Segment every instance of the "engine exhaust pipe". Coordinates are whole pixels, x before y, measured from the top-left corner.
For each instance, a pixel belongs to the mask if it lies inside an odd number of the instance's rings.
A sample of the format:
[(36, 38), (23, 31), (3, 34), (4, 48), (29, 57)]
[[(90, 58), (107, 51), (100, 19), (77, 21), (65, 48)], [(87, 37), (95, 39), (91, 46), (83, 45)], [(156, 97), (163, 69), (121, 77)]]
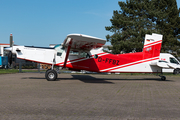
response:
[(13, 36), (11, 32), (10, 37), (10, 47), (12, 47), (14, 43), (13, 42)]

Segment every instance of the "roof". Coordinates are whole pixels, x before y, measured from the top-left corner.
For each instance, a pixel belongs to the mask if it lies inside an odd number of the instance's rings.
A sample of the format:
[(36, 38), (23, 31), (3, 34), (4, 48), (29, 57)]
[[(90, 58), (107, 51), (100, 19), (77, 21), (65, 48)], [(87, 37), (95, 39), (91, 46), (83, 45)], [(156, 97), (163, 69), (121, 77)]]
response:
[(11, 44), (0, 43), (0, 45), (9, 45)]

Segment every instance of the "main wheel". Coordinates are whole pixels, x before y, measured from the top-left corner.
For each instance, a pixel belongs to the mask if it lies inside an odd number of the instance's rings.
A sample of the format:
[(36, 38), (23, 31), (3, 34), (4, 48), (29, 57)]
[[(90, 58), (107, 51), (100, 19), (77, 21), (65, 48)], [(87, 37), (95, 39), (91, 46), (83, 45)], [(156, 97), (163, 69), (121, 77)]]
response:
[(49, 81), (55, 81), (57, 78), (57, 72), (54, 70), (47, 70), (45, 74), (45, 78)]
[(179, 68), (175, 68), (177, 69), (174, 69), (173, 74), (180, 74), (180, 69)]

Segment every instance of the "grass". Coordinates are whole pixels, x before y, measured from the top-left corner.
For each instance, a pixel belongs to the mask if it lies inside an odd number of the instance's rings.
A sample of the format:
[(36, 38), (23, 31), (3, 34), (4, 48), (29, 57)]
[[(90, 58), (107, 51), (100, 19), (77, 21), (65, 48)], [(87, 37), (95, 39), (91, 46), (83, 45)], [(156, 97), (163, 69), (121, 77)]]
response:
[(0, 74), (5, 74), (18, 73), (20, 71), (17, 69), (0, 69)]
[[(0, 69), (0, 74), (6, 74), (19, 73), (19, 69)], [(21, 73), (22, 72), (23, 73), (36, 72), (38, 73), (38, 70), (36, 69), (22, 69)], [(40, 72), (45, 72), (47, 70), (40, 70)]]

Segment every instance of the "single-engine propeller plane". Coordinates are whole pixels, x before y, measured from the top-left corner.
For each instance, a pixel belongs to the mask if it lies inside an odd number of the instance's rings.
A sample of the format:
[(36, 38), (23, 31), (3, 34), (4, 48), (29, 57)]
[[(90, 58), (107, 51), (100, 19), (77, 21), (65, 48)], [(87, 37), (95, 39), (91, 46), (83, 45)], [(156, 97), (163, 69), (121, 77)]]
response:
[[(79, 34), (69, 34), (66, 38), (62, 44), (57, 45), (53, 48), (38, 47), (26, 46), (15, 46), (5, 49), (10, 51), (14, 54), (16, 54), (17, 58), (36, 62), (46, 64), (52, 65), (52, 68), (47, 70), (45, 74), (45, 78), (49, 81), (55, 81), (57, 78), (57, 72), (54, 68), (54, 66), (57, 66), (74, 70), (83, 70), (97, 72), (123, 73), (161, 73), (162, 69), (166, 63), (159, 60), (162, 40), (163, 35), (153, 33), (152, 35), (145, 34), (144, 48), (142, 52), (129, 53), (123, 54), (112, 54), (104, 52), (102, 47), (106, 42), (106, 40), (90, 36)], [(164, 76), (160, 76), (163, 81), (167, 78)]]

